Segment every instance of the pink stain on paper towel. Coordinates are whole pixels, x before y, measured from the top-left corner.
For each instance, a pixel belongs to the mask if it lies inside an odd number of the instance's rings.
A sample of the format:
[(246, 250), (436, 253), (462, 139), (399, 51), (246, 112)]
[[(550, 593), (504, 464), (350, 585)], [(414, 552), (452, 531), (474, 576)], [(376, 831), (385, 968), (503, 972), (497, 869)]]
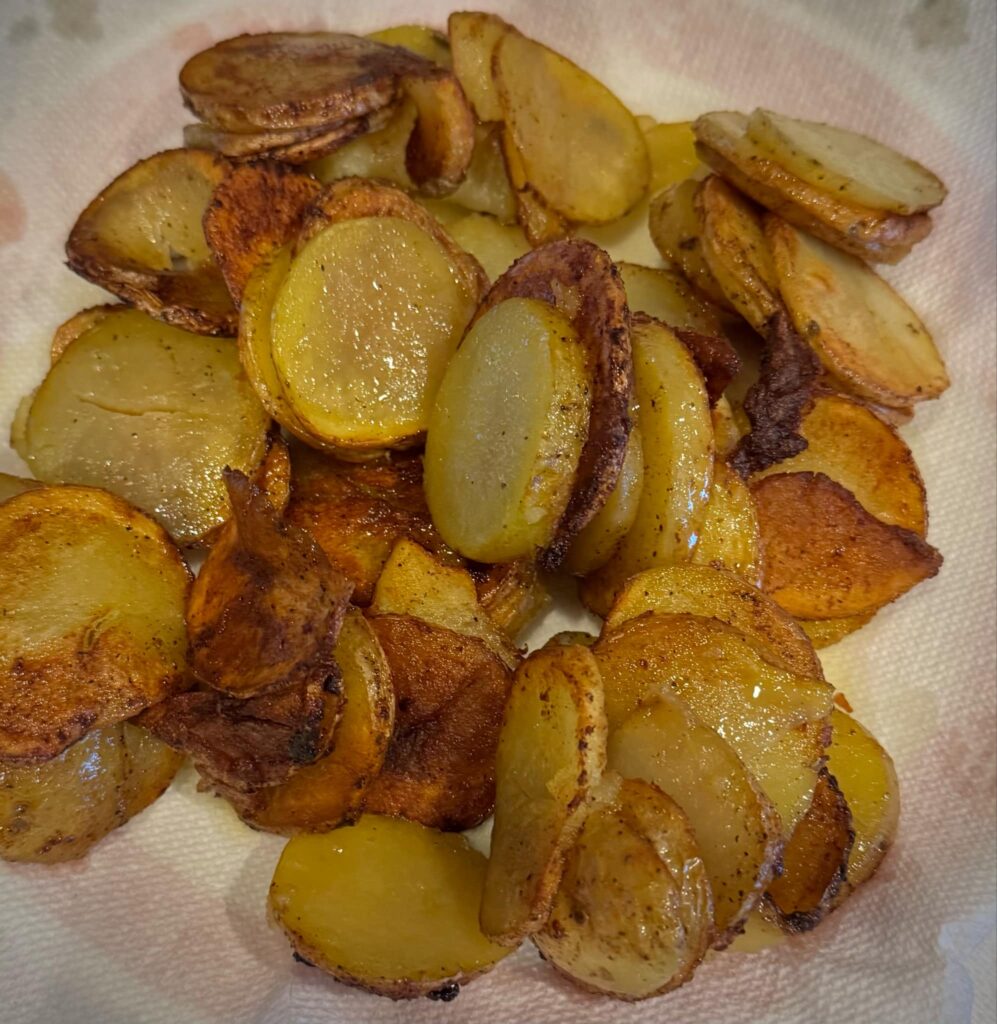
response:
[(0, 170), (0, 247), (12, 244), (20, 240), (26, 231), (27, 217), (25, 206), (15, 185), (8, 175)]

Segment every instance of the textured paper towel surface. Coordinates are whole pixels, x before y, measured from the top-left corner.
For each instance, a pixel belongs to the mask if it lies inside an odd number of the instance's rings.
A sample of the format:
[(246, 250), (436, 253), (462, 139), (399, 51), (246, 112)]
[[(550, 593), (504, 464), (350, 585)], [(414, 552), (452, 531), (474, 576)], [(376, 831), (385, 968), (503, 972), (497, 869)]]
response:
[[(32, 1022), (318, 1024), (352, 1021), (560, 1022), (669, 1020), (690, 1024), (825, 1020), (894, 1022), (994, 1020), (995, 776), (995, 411), (994, 6), (991, 0), (852, 0), (768, 3), (700, 0), (588, 3), (511, 1), (490, 7), (599, 75), (634, 109), (673, 121), (713, 108), (765, 106), (846, 124), (897, 145), (935, 169), (952, 188), (932, 237), (898, 268), (887, 271), (934, 332), (954, 378), (952, 389), (904, 430), (926, 479), (931, 509), (930, 538), (947, 556), (942, 572), (825, 656), (826, 670), (897, 760), (904, 796), (899, 840), (877, 879), (815, 933), (757, 956), (718, 956), (678, 993), (640, 1006), (619, 1005), (574, 991), (525, 948), (450, 1004), (396, 1004), (343, 988), (291, 960), (285, 941), (265, 924), (263, 899), (282, 841), (250, 832), (185, 776), (164, 798), (78, 864), (53, 868), (0, 866), (0, 1018), (7, 1024)], [(124, 0), (5, 0), (0, 6), (0, 429), (5, 435), (18, 398), (42, 378), (51, 331), (65, 316), (103, 296), (62, 267), (62, 242), (77, 212), (113, 176), (143, 154), (178, 144), (184, 121), (174, 78), (186, 55), (218, 38), (248, 29), (326, 27), (362, 30), (413, 20), (442, 25), (452, 5), (435, 0), (129, 3)], [(17, 456), (2, 446), (0, 470), (19, 470)], [(561, 628), (556, 614), (543, 629)]]

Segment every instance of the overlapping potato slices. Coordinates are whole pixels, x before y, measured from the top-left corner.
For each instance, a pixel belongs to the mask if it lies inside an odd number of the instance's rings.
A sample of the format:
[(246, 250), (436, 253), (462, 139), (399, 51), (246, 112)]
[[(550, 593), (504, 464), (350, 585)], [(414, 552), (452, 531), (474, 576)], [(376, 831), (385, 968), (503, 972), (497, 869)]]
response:
[(761, 539), (757, 513), (751, 491), (739, 475), (727, 466), (725, 462), (716, 460), (711, 489), (691, 556), (691, 563), (729, 569), (750, 583), (757, 584), (762, 576), (762, 560)]
[(505, 34), (511, 30), (511, 26), (496, 15), (478, 12), (454, 12), (449, 15), (447, 26), (454, 70), (479, 121), (484, 122), (501, 122), (502, 110), (493, 73), (493, 57), (497, 44)]

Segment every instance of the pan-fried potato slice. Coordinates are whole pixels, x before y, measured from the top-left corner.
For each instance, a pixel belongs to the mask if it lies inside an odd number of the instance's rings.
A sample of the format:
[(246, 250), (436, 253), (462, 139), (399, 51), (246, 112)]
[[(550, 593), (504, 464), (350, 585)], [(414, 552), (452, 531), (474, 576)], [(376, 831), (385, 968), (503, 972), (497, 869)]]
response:
[(261, 131), (251, 133), (222, 131), (199, 122), (184, 126), (183, 135), (185, 147), (215, 151), (233, 160), (242, 160), (272, 157), (286, 163), (304, 163), (318, 158), (371, 129), (372, 120), (380, 120), (391, 107), (372, 115), (353, 119), (336, 125), (313, 128)]
[(759, 525), (753, 499), (748, 487), (740, 477), (723, 462), (718, 460), (715, 464), (711, 489), (691, 557), (692, 563), (728, 569), (755, 586), (760, 582), (762, 571), (762, 558)]
[(770, 159), (751, 141), (746, 132), (748, 116), (735, 112), (713, 112), (701, 116), (694, 124), (698, 155), (714, 171), (743, 193), (789, 222), (843, 251), (872, 262), (896, 263), (931, 232), (932, 221), (925, 213), (906, 216), (885, 213), (848, 202), (831, 193), (815, 188)]
[(425, 463), (425, 490), (433, 521), (445, 540), (464, 556), (481, 561), (500, 562), (527, 556), (550, 545), (568, 506), (586, 439), (591, 381), (584, 350), (569, 319), (541, 300), (515, 297), (494, 305), (472, 326), (448, 367), (437, 395), (428, 430)]
[(645, 194), (650, 176), (650, 163), (644, 137), (632, 114), (607, 88), (568, 59), (512, 29), (498, 40), (491, 63), (503, 119), (522, 159), (526, 180), (547, 204), (571, 221), (598, 223), (611, 221), (626, 213)]
[(516, 146), (515, 139), (509, 130), (503, 126), (501, 138), (502, 151), (508, 178), (513, 189), (516, 205), (516, 218), (532, 246), (538, 247), (567, 237), (571, 229), (567, 220), (544, 200), (528, 181), (522, 156)]
[(128, 307), (122, 304), (105, 304), (84, 309), (73, 315), (56, 329), (50, 348), (51, 362), (55, 362), (76, 338), (101, 322), (110, 314), (118, 312)]
[(448, 19), (448, 30), (454, 71), (480, 122), (502, 121), (503, 116), (492, 72), (493, 55), (500, 38), (513, 29), (497, 15), (475, 12), (453, 12)]
[(450, 46), (446, 35), (434, 29), (419, 24), (402, 24), (367, 34), (367, 38), (386, 45), (402, 47), (442, 67), (449, 68), (451, 64)]
[(607, 729), (599, 670), (589, 649), (579, 646), (559, 646), (535, 652), (518, 668), (505, 709), (497, 756), (495, 820), (481, 906), (482, 931), (503, 945), (516, 946), (527, 935), (539, 931), (545, 923), (560, 882), (564, 857), (578, 836), (587, 808), (589, 793), (598, 782), (605, 764)]
[(604, 634), (593, 650), (604, 678), (607, 717), (614, 729), (642, 703), (669, 691), (684, 701), (704, 724), (719, 732), (745, 764), (779, 813), (784, 836), (789, 836), (807, 810), (822, 762), (833, 692), (831, 687), (818, 679), (795, 675), (767, 662), (763, 652), (744, 635), (718, 621), (687, 615), (647, 614)]
[(512, 680), (512, 672), (481, 641), (405, 615), (375, 615), (369, 620), (388, 661), (397, 707), (394, 729), (381, 773), (368, 786), (365, 805), (369, 812), (405, 817), (444, 830), (462, 831), (477, 826), (491, 813), (495, 798), (495, 763), (503, 710)]
[(798, 623), (763, 593), (732, 572), (707, 566), (689, 565), (660, 567), (637, 574), (621, 589), (606, 618), (605, 631), (614, 630), (623, 623), (649, 612), (668, 614), (686, 613), (720, 621), (742, 633), (764, 653), (766, 660), (796, 674), (821, 679), (823, 675), (820, 662)]
[(486, 972), (511, 951), (485, 938), (476, 918), (487, 861), (463, 836), (442, 833), (411, 822), (367, 814), (352, 827), (321, 835), (298, 835), (289, 841), (281, 855), (268, 894), (268, 910), (299, 956), (342, 982), (395, 998), (411, 998), (439, 991), (455, 994), (459, 986)]
[(233, 167), (213, 192), (203, 219), (203, 230), (212, 253), (235, 303), (239, 305), (252, 272), (281, 246), (292, 240), (303, 221), (306, 210), (319, 196), (322, 185), (315, 179), (278, 163), (261, 161)]
[(4, 473), (0, 473), (0, 503), (26, 491), (42, 487), (41, 482)]
[(27, 491), (0, 504), (0, 583), (4, 612), (0, 619), (0, 758), (21, 762), (38, 762), (54, 757), (92, 729), (113, 725), (185, 686), (186, 638), (183, 615), (191, 574), (177, 550), (158, 525), (119, 498), (99, 490), (80, 487), (46, 487)]
[(491, 214), (505, 225), (514, 225), (516, 220), (516, 199), (508, 175), (503, 154), (501, 126), (496, 124), (476, 125), (474, 151), (466, 176), (458, 188), (450, 197), (451, 201), (474, 212)]
[(764, 555), (763, 590), (788, 612), (800, 619), (823, 619), (865, 614), (891, 602), (918, 583), (937, 574), (943, 557), (916, 533), (881, 522), (864, 509), (850, 492), (821, 473), (786, 473), (763, 478), (751, 487), (757, 510)]
[(514, 562), (497, 564), (476, 570), (472, 567), (479, 602), (490, 618), (513, 642), (549, 602), (550, 598), (547, 589), (534, 561), (530, 559), (521, 559)]
[(17, 765), (0, 760), (0, 857), (10, 861), (53, 863), (79, 858), (100, 840), (156, 800), (169, 785), (183, 758), (144, 730), (126, 723), (91, 730), (88, 734), (53, 759), (37, 765)]
[(695, 140), (691, 122), (652, 123), (643, 129), (651, 165), (649, 189), (652, 194), (695, 175), (702, 169), (695, 147)]
[(610, 736), (607, 765), (627, 778), (646, 780), (659, 788), (682, 808), (693, 830), (712, 890), (715, 929), (711, 940), (714, 948), (725, 948), (737, 933), (775, 875), (781, 848), (781, 826), (773, 806), (732, 749), (714, 730), (702, 724), (682, 701), (664, 692), (629, 716)]
[(925, 536), (927, 527), (927, 515), (925, 487), (911, 452), (894, 428), (884, 422), (864, 404), (841, 395), (825, 394), (817, 397), (801, 424), (801, 434), (809, 444), (804, 451), (759, 473), (758, 478), (778, 473), (801, 472), (821, 472), (849, 490), (866, 510), (882, 521)]
[(78, 337), (53, 365), (32, 400), (18, 450), (37, 478), (49, 483), (74, 483), (105, 487), (156, 516), (179, 543), (195, 542), (225, 520), (228, 504), (221, 472), (226, 466), (251, 474), (266, 455), (269, 419), (241, 370), (235, 346), (228, 340), (207, 339), (159, 322), (134, 309), (115, 311)]
[(667, 268), (652, 268), (622, 261), (618, 266), (626, 290), (628, 304), (632, 312), (642, 312), (664, 323), (673, 329), (686, 329), (708, 336), (719, 336), (723, 334), (721, 319), (722, 312), (695, 291), (681, 275)]
[(203, 334), (233, 334), (237, 320), (235, 309), (200, 225), (214, 188), (222, 181), (231, 165), (222, 157), (202, 150), (169, 150), (140, 161), (113, 180), (80, 214), (66, 242), (67, 264), (78, 274), (167, 323)]
[(846, 381), (850, 391), (887, 406), (903, 406), (939, 396), (950, 384), (945, 367), (929, 333), (914, 312), (890, 286), (861, 261), (799, 231), (779, 219), (770, 217), (766, 224), (766, 235), (772, 249), (779, 287), (798, 331), (814, 348), (829, 373)]
[(333, 567), (308, 532), (284, 522), (262, 491), (241, 474), (227, 469), (224, 474), (232, 513), (208, 555), (192, 587), (186, 613), (193, 673), (201, 680), (220, 692), (243, 698), (315, 681), (325, 688), (336, 687), (339, 674), (332, 652), (353, 590), (351, 582)]
[(833, 645), (852, 633), (860, 629), (874, 617), (874, 611), (851, 616), (820, 620), (800, 620), (799, 625), (807, 635), (815, 649), (821, 649)]
[(749, 138), (774, 161), (812, 186), (869, 208), (901, 214), (913, 214), (927, 211), (940, 204), (948, 194), (945, 185), (927, 168), (887, 146), (859, 133), (827, 124), (797, 119), (759, 108), (749, 118), (746, 129)]
[(640, 780), (618, 780), (614, 793), (606, 795), (590, 812), (575, 843), (566, 856), (564, 874), (545, 929), (533, 938), (545, 959), (577, 985), (590, 991), (632, 1002), (673, 990), (688, 980), (706, 952), (712, 931), (711, 894), (697, 839), (680, 807), (654, 786)]
[(488, 214), (472, 213), (458, 220), (450, 226), (449, 231), (454, 240), (479, 262), (491, 280), (496, 280), (504, 274), (516, 260), (530, 251), (530, 246), (519, 226), (504, 225)]
[(784, 928), (790, 932), (803, 932), (814, 928), (831, 909), (846, 877), (846, 870), (854, 837), (849, 808), (833, 776), (824, 768), (821, 772), (810, 807), (783, 850), (781, 874), (769, 885), (768, 897)]

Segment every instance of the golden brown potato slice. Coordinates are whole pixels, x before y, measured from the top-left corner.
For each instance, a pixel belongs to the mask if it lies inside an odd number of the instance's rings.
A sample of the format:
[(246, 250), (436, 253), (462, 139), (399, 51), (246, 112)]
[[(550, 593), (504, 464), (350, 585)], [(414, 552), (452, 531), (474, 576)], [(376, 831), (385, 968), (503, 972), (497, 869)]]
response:
[(711, 891), (697, 839), (680, 807), (654, 786), (638, 780), (617, 781), (616, 793), (608, 794), (591, 810), (575, 843), (565, 858), (565, 871), (546, 927), (533, 938), (545, 959), (577, 985), (590, 991), (632, 1002), (673, 990), (688, 980), (706, 952), (712, 932)]
[(222, 181), (231, 165), (223, 157), (200, 150), (165, 150), (136, 164), (117, 177), (87, 206), (76, 222), (66, 243), (67, 263), (78, 274), (167, 323), (203, 334), (234, 334), (237, 318), (229, 293), (207, 244), (201, 222), (214, 188)]
[(850, 391), (887, 406), (903, 406), (939, 396), (950, 384), (945, 367), (929, 333), (914, 312), (888, 284), (858, 259), (843, 253), (771, 216), (766, 222), (766, 235), (772, 248), (780, 290), (798, 331), (814, 348), (829, 373), (846, 381)]
[(764, 552), (763, 590), (788, 612), (800, 619), (825, 619), (864, 614), (891, 602), (921, 581), (937, 574), (943, 556), (916, 533), (881, 522), (864, 509), (850, 492), (820, 472), (770, 475), (752, 485)]
[(632, 312), (642, 312), (659, 320), (674, 330), (680, 328), (690, 330), (706, 336), (719, 336), (723, 334), (722, 319), (723, 313), (690, 286), (683, 276), (668, 268), (654, 268), (621, 261), (618, 267), (626, 289), (628, 304)]
[(715, 464), (711, 489), (691, 557), (692, 564), (712, 566), (729, 570), (753, 585), (759, 585), (762, 573), (762, 556), (758, 520), (751, 492), (742, 479), (723, 462), (718, 460)]
[(152, 319), (140, 311), (123, 308), (109, 314), (77, 338), (51, 368), (31, 402), (17, 450), (39, 480), (54, 483), (75, 483), (108, 488), (157, 517), (179, 543), (196, 542), (227, 517), (228, 503), (221, 472), (226, 467), (252, 474), (266, 454), (269, 419), (240, 367), (236, 348), (230, 340), (206, 339)]
[(121, 499), (99, 490), (79, 487), (46, 487), (27, 491), (0, 504), (0, 583), (4, 612), (0, 619), (0, 758), (21, 762), (38, 762), (54, 757), (92, 729), (113, 725), (185, 686), (187, 644), (183, 616), (191, 574), (179, 553), (160, 526)]
[(312, 177), (295, 171), (282, 164), (261, 161), (233, 167), (213, 192), (203, 219), (204, 234), (234, 301), (239, 305), (252, 272), (281, 246), (293, 240), (308, 208), (321, 192), (321, 184)]
[(471, 566), (471, 573), (474, 578), (479, 603), (494, 623), (513, 641), (549, 603), (550, 597), (534, 561), (526, 558), (517, 561), (489, 566)]
[(50, 350), (51, 360), (54, 363), (76, 338), (101, 322), (110, 314), (117, 313), (128, 307), (123, 304), (105, 304), (87, 308), (75, 314), (57, 328), (53, 337)]
[(312, 681), (329, 690), (337, 686), (339, 674), (332, 652), (354, 587), (347, 577), (331, 566), (320, 547), (307, 531), (285, 523), (265, 495), (243, 475), (226, 469), (225, 477), (232, 513), (208, 555), (192, 587), (186, 612), (192, 671), (201, 680), (222, 693), (244, 698)]
[(714, 948), (724, 948), (730, 943), (775, 876), (781, 848), (781, 825), (773, 806), (730, 746), (712, 729), (701, 723), (682, 701), (664, 692), (624, 720), (610, 735), (607, 765), (626, 778), (642, 779), (657, 786), (684, 811), (695, 837), (712, 889), (714, 930), (711, 940)]
[(801, 424), (800, 432), (808, 444), (804, 451), (761, 472), (759, 477), (780, 473), (801, 472), (820, 472), (849, 490), (866, 510), (882, 521), (925, 536), (927, 528), (926, 494), (923, 481), (910, 450), (895, 430), (864, 405), (843, 395), (825, 394), (817, 397)]
[(448, 19), (448, 30), (454, 71), (480, 122), (502, 121), (503, 115), (492, 71), (493, 54), (500, 39), (513, 29), (496, 15), (476, 12), (453, 12)]
[(21, 765), (0, 761), (0, 855), (4, 860), (43, 863), (54, 863), (79, 858), (100, 840), (156, 800), (167, 789), (183, 758), (140, 728), (126, 723), (94, 729), (50, 761), (34, 765)]
[(41, 482), (4, 473), (0, 473), (0, 503), (26, 491), (42, 487)]
[(642, 127), (649, 154), (651, 169), (649, 191), (653, 194), (691, 177), (696, 177), (704, 170), (695, 149), (695, 139), (691, 122), (657, 123), (652, 120), (650, 124)]
[(286, 934), (296, 954), (342, 982), (394, 998), (410, 998), (438, 993), (437, 998), (452, 999), (467, 982), (490, 969), (511, 951), (483, 936), (477, 918), (487, 859), (471, 847), (464, 836), (442, 833), (411, 822), (367, 814), (353, 826), (324, 835), (297, 835), (285, 845), (267, 897), (270, 915)]
[(746, 130), (750, 139), (774, 161), (814, 187), (860, 205), (900, 214), (913, 214), (927, 211), (940, 204), (948, 193), (944, 184), (925, 167), (885, 145), (857, 132), (817, 122), (801, 120), (759, 108), (748, 119)]
[(474, 151), (466, 176), (458, 188), (450, 197), (451, 201), (469, 210), (493, 215), (504, 225), (514, 225), (516, 221), (516, 199), (506, 168), (503, 154), (501, 126), (496, 124), (476, 125)]
[(530, 246), (521, 228), (514, 225), (504, 225), (488, 214), (473, 213), (456, 220), (449, 228), (450, 234), (458, 244), (477, 259), (491, 280), (498, 280), (516, 260), (530, 251)]
[(512, 680), (512, 672), (481, 641), (405, 615), (375, 615), (369, 620), (387, 659), (397, 708), (393, 732), (382, 770), (367, 787), (365, 806), (370, 812), (405, 817), (437, 829), (460, 831), (477, 826), (491, 813), (495, 799), (496, 754), (503, 710)]
[(402, 47), (442, 67), (449, 68), (451, 64), (450, 46), (446, 35), (434, 29), (419, 24), (402, 24), (367, 34), (367, 38), (390, 46)]
[(815, 649), (821, 649), (832, 645), (866, 625), (874, 616), (875, 612), (868, 612), (857, 615), (823, 620), (800, 620), (799, 624), (812, 643)]
[(516, 946), (527, 935), (539, 931), (546, 921), (561, 878), (564, 857), (577, 837), (587, 810), (588, 795), (599, 780), (605, 764), (607, 729), (599, 670), (589, 649), (579, 646), (558, 646), (535, 652), (518, 668), (505, 710), (497, 757), (495, 818), (489, 863), (481, 903), (482, 931), (503, 945)]

